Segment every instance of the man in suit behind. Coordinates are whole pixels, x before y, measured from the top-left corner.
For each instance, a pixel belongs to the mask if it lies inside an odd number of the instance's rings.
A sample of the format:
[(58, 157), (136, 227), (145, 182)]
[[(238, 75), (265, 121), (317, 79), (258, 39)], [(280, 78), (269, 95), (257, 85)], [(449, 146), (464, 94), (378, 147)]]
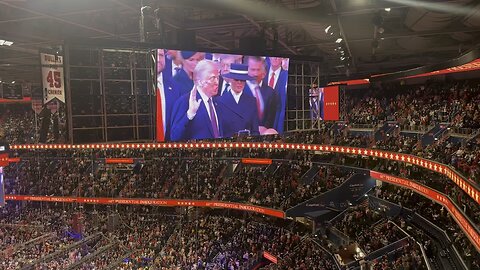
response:
[(256, 98), (257, 106), (257, 110), (259, 117), (259, 122), (260, 126), (259, 128), (260, 134), (274, 134), (278, 133), (274, 128), (277, 112), (280, 108), (280, 102), (278, 94), (270, 87), (262, 82), (265, 77), (267, 68), (264, 58), (249, 56), (246, 60), (248, 67), (248, 75), (255, 78), (255, 80), (247, 81), (247, 84), (245, 92)]
[(288, 71), (282, 68), (282, 62), (283, 58), (279, 57), (269, 57), (270, 63), (270, 67), (268, 70), (268, 75), (263, 80), (263, 84), (267, 84), (269, 87), (273, 88), (278, 95), (280, 100), (279, 107), (280, 108), (277, 112), (275, 119), (274, 127), (279, 133), (283, 133), (284, 121), (285, 117), (286, 99), (286, 95), (288, 76)]
[(157, 141), (162, 142), (170, 140), (171, 120), (171, 114), (174, 104), (179, 97), (179, 93), (172, 88), (171, 83), (171, 70), (167, 64), (168, 62), (165, 53), (165, 49), (158, 49), (157, 52), (157, 95), (156, 93), (157, 111), (156, 115), (157, 119), (157, 125), (156, 129), (157, 137)]
[(199, 139), (219, 138), (223, 136), (222, 129), (222, 115), (220, 112), (219, 106), (213, 97), (217, 94), (218, 90), (219, 71), (216, 63), (210, 60), (203, 60), (198, 63), (193, 71), (193, 76), (194, 84), (191, 91), (180, 97), (175, 104), (172, 113), (172, 121), (171, 140), (175, 141)]
[(247, 80), (253, 80), (254, 78), (248, 75), (248, 66), (243, 64), (238, 64), (232, 63), (230, 66), (230, 71), (222, 75), (224, 79), (228, 79), (231, 85), (231, 89), (219, 97), (219, 103), (222, 107), (222, 118), (224, 119), (223, 128), (223, 133), (225, 137), (232, 137), (240, 132), (246, 131), (251, 135), (259, 135), (259, 122), (256, 103), (256, 99), (250, 95), (244, 93), (245, 86)]

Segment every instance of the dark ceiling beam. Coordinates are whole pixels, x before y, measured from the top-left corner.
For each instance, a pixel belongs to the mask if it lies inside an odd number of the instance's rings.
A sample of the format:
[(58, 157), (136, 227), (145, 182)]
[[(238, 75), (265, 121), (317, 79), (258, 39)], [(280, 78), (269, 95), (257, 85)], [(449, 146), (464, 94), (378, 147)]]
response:
[[(473, 33), (480, 32), (480, 28), (468, 28), (464, 26), (462, 27), (448, 28), (444, 29), (413, 32), (415, 31), (404, 31), (390, 34), (386, 34), (382, 35), (382, 39), (391, 39), (408, 38), (420, 36), (429, 36), (450, 35), (456, 33)], [(299, 47), (304, 47), (322, 45), (331, 45), (335, 44), (335, 40), (313, 40), (311, 41), (294, 43), (290, 46)], [(362, 38), (358, 39), (348, 39), (349, 43), (364, 42), (371, 42), (374, 38)]]
[(159, 0), (158, 2), (160, 6), (177, 8), (183, 8), (187, 7), (213, 11), (211, 10), (244, 15), (258, 19), (276, 20), (280, 18), (286, 21), (326, 23), (333, 18), (328, 16), (326, 17), (321, 15), (325, 14), (325, 10), (320, 6), (304, 9), (298, 9), (292, 10), (282, 6), (261, 1), (245, 0), (226, 1), (224, 0), (205, 0), (201, 1), (195, 0), (177, 0), (173, 1), (169, 0)]
[[(4, 1), (0, 1), (0, 4), (19, 10), (30, 13), (35, 15), (54, 20), (71, 25), (81, 28), (100, 33), (115, 37), (116, 35), (107, 31), (94, 27), (74, 22), (71, 21), (60, 17), (49, 14), (44, 13), (33, 10), (16, 5), (11, 2)], [(120, 37), (118, 38), (125, 39), (121, 37)]]
[[(292, 48), (283, 41), (280, 39), (279, 39), (276, 41), (286, 49), (286, 50), (294, 55), (298, 54), (298, 52)], [(244, 18), (250, 22), (260, 31), (262, 31), (262, 29), (261, 25), (254, 20), (244, 15)], [(270, 30), (266, 29), (264, 31), (266, 35), (270, 37), (273, 41), (274, 38), (274, 35)]]
[[(62, 13), (58, 14), (58, 17), (62, 17), (74, 15), (88, 14), (91, 13), (106, 11), (111, 11), (111, 9), (94, 9), (92, 10), (85, 10), (70, 12)], [(25, 22), (34, 20), (43, 19), (46, 17), (42, 16), (32, 16), (32, 17), (3, 20), (0, 21), (0, 24), (10, 23), (14, 23)]]
[[(224, 46), (201, 35), (197, 34), (196, 33), (196, 37), (200, 40), (216, 46), (222, 49), (229, 50), (229, 48)], [(164, 24), (174, 29), (185, 29), (180, 22), (175, 22), (173, 19), (169, 18), (168, 20), (164, 20)], [(140, 13), (140, 7), (134, 7), (119, 0), (109, 0), (112, 2), (120, 5), (124, 7), (133, 11), (138, 11), (136, 12)], [(171, 1), (174, 2), (176, 1)]]
[[(352, 53), (348, 39), (345, 32), (341, 21), (340, 16), (336, 16), (338, 26), (340, 31), (341, 37), (343, 40), (348, 53), (351, 59), (351, 65), (354, 70), (356, 69), (355, 62), (355, 58), (353, 54)], [(335, 1), (336, 0), (330, 0), (330, 3), (334, 12), (337, 12), (337, 7)]]

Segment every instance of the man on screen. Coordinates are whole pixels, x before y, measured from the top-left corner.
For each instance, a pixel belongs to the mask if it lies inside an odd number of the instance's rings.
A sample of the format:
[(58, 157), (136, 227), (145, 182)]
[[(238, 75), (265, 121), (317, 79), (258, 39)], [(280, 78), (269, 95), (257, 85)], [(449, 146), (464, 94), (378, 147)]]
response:
[(220, 73), (219, 90), (218, 95), (221, 96), (225, 93), (228, 93), (231, 89), (231, 79), (227, 78), (223, 78), (225, 77), (223, 75), (229, 72), (231, 64), (236, 63), (241, 63), (241, 56), (237, 55), (224, 54), (219, 57), (220, 64)]
[(223, 78), (229, 80), (231, 84), (231, 89), (219, 97), (219, 103), (222, 107), (222, 118), (225, 120), (223, 124), (223, 132), (225, 137), (232, 137), (240, 132), (245, 132), (251, 135), (259, 135), (259, 122), (256, 104), (256, 99), (250, 95), (244, 93), (244, 90), (247, 80), (253, 80), (254, 78), (248, 75), (248, 66), (243, 64), (235, 64), (231, 64), (229, 73), (223, 74)]
[(267, 68), (264, 58), (249, 56), (246, 60), (248, 67), (248, 75), (255, 78), (255, 80), (247, 81), (245, 92), (256, 98), (257, 107), (257, 111), (259, 118), (259, 128), (260, 134), (277, 134), (278, 132), (274, 129), (275, 119), (277, 114), (277, 110), (281, 109), (278, 94), (270, 87), (262, 82), (266, 75)]
[(203, 60), (205, 57), (205, 53), (201, 52), (181, 51), (180, 53), (180, 57), (182, 65), (182, 69), (178, 71), (176, 75), (172, 79), (172, 86), (174, 90), (178, 92), (181, 96), (185, 94), (191, 90), (194, 84), (193, 79), (193, 72), (195, 68), (199, 61)]
[(179, 97), (179, 93), (172, 88), (171, 83), (171, 76), (169, 76), (169, 71), (172, 71), (167, 68), (166, 62), (165, 49), (158, 49), (157, 52), (157, 115), (158, 119), (157, 122), (157, 140), (161, 142), (170, 140), (170, 132), (171, 114), (174, 104)]
[(171, 140), (176, 141), (185, 140), (200, 139), (219, 138), (223, 136), (222, 127), (222, 114), (218, 105), (214, 97), (218, 92), (219, 69), (217, 63), (210, 60), (202, 60), (196, 66), (193, 71), (193, 76), (194, 84), (191, 91), (180, 97), (175, 104), (172, 113), (172, 123)]
[[(263, 83), (274, 89), (280, 99), (279, 108), (286, 108), (286, 94), (288, 75), (288, 71), (282, 68), (282, 64), (283, 58), (279, 57), (267, 57), (270, 62), (270, 66), (268, 70), (268, 75), (263, 79)], [(283, 133), (284, 118), (285, 118), (284, 110), (279, 109), (277, 112), (275, 119), (274, 127), (278, 132)]]

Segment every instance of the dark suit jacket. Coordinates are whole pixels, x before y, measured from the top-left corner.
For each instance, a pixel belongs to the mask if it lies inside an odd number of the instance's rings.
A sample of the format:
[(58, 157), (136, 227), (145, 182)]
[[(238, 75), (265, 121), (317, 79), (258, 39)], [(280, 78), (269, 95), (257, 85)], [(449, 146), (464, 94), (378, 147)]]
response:
[[(207, 110), (203, 101), (202, 101), (198, 110), (195, 116), (192, 120), (189, 120), (187, 116), (187, 112), (189, 104), (190, 91), (188, 93), (180, 97), (175, 104), (172, 113), (172, 120), (170, 137), (172, 141), (185, 141), (195, 139), (207, 139), (214, 138), (213, 130)], [(217, 114), (219, 133), (221, 138), (223, 135), (222, 128), (222, 118), (223, 120), (221, 109), (215, 98), (214, 97), (213, 101)], [(201, 100), (201, 96), (197, 92), (197, 100)]]
[(165, 126), (166, 124), (165, 131), (165, 139), (166, 141), (170, 140), (171, 125), (172, 115), (173, 108), (175, 103), (178, 99), (180, 96), (178, 92), (171, 86), (171, 80), (170, 82), (168, 78), (166, 78), (164, 73), (163, 77), (163, 81), (165, 100)]
[(172, 88), (179, 93), (180, 96), (184, 96), (183, 95), (190, 92), (193, 88), (194, 83), (193, 82), (188, 76), (186, 72), (182, 69), (172, 78)]
[[(275, 120), (277, 114), (277, 110), (281, 107), (279, 106), (280, 100), (278, 94), (271, 88), (266, 84), (262, 84), (260, 90), (263, 100), (264, 105), (264, 109), (263, 118), (259, 120), (259, 125), (268, 128), (274, 128)], [(248, 84), (246, 84), (244, 91), (247, 95), (254, 97), (250, 89)]]
[[(276, 84), (275, 85), (274, 89), (275, 91), (278, 95), (280, 100), (279, 107), (276, 114), (274, 127), (279, 133), (283, 133), (286, 105), (286, 100), (287, 94), (286, 96), (287, 87), (286, 87), (288, 79), (288, 71), (282, 69), (279, 74), (279, 77)], [(269, 81), (268, 74), (267, 75), (263, 80), (263, 85), (268, 85), (268, 79)]]
[(243, 130), (249, 130), (251, 135), (259, 135), (259, 122), (256, 104), (256, 99), (249, 95), (244, 92), (241, 96), (238, 105), (236, 102), (231, 92), (229, 92), (218, 98), (218, 102), (221, 106), (222, 115), (222, 119), (224, 119), (223, 128), (223, 133), (225, 137), (232, 137), (240, 131)]

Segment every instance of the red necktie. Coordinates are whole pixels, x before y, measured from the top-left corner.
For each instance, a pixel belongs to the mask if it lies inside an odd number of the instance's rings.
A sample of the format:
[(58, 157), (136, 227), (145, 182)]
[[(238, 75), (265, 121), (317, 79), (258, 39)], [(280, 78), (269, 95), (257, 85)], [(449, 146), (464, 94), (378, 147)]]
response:
[(164, 142), (165, 140), (164, 128), (163, 117), (163, 111), (161, 97), (161, 93), (159, 88), (157, 88), (157, 96), (156, 100), (157, 104), (157, 114), (156, 112), (157, 124), (156, 130), (157, 136), (157, 141), (160, 142)]
[(275, 77), (275, 73), (273, 71), (269, 81), (268, 86), (272, 88), (274, 88)]
[(215, 113), (212, 102), (212, 100), (210, 97), (207, 102), (209, 106), (210, 118), (211, 123), (214, 135), (214, 138), (219, 138), (219, 132), (218, 125), (216, 120)]
[(260, 95), (260, 90), (259, 86), (256, 86), (255, 89), (256, 101), (258, 117), (259, 117), (259, 120), (262, 120), (263, 118), (263, 110), (261, 102), (262, 102), (261, 99), (262, 97)]

